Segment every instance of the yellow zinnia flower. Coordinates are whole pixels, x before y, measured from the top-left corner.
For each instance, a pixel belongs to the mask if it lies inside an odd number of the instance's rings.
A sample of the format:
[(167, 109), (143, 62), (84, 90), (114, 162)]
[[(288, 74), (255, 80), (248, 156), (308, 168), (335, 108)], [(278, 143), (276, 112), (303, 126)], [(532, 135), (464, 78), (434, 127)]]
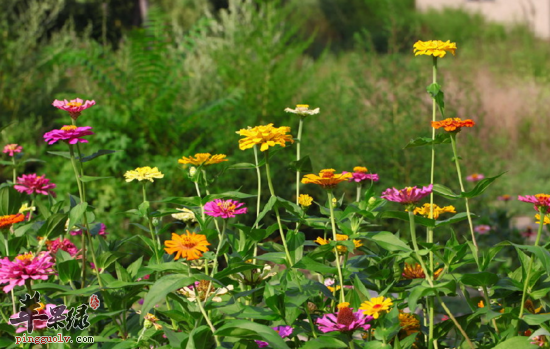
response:
[(385, 298), (382, 296), (376, 297), (371, 299), (370, 301), (366, 301), (362, 303), (360, 309), (364, 311), (364, 314), (369, 315), (376, 319), (379, 317), (381, 312), (388, 311), (393, 304), (390, 298)]
[(254, 127), (255, 128), (242, 129), (236, 133), (246, 137), (239, 140), (239, 148), (243, 150), (251, 148), (257, 145), (261, 145), (260, 149), (262, 152), (267, 150), (271, 147), (277, 145), (286, 146), (286, 142), (294, 143), (292, 136), (285, 133), (290, 132), (290, 127), (285, 126), (276, 128), (272, 123), (267, 125)]
[(301, 182), (304, 184), (317, 184), (326, 189), (334, 188), (338, 183), (347, 181), (354, 176), (350, 173), (340, 174), (335, 174), (335, 169), (324, 169), (320, 171), (319, 176), (312, 174), (305, 175)]
[(223, 162), (229, 160), (225, 159), (226, 155), (222, 154), (212, 155), (209, 153), (198, 153), (193, 156), (185, 157), (185, 156), (178, 160), (178, 163), (185, 164), (191, 164), (197, 166), (202, 166), (200, 165), (206, 166)]
[[(440, 207), (435, 204), (433, 206), (433, 214), (434, 218), (432, 219), (438, 219), (440, 214), (445, 213), (456, 213), (455, 207), (454, 206), (450, 206)], [(419, 214), (427, 218), (433, 218), (431, 217), (430, 216), (430, 205), (429, 203), (425, 203), (422, 207), (416, 207), (414, 210), (414, 215)]]
[(136, 170), (127, 171), (124, 175), (126, 182), (130, 182), (137, 178), (138, 181), (147, 180), (153, 183), (155, 178), (158, 179), (165, 177), (158, 169), (157, 167), (152, 168), (148, 166), (141, 167), (134, 169)]
[(306, 194), (300, 194), (299, 199), (298, 197), (298, 202), (301, 206), (306, 207), (308, 207), (312, 205), (313, 199), (312, 197)]
[(174, 260), (178, 260), (180, 258), (185, 258), (189, 261), (197, 259), (201, 257), (203, 252), (205, 252), (209, 250), (207, 246), (211, 244), (207, 240), (205, 235), (193, 233), (186, 231), (186, 234), (179, 235), (175, 233), (172, 233), (172, 240), (165, 240), (165, 251), (169, 254), (177, 253)]
[(422, 55), (430, 55), (435, 57), (439, 57), (443, 58), (447, 52), (451, 52), (454, 56), (457, 48), (456, 43), (451, 43), (450, 40), (444, 42), (440, 40), (421, 41), (419, 40), (413, 45), (414, 49), (415, 56)]
[[(324, 245), (328, 244), (332, 240), (330, 239), (326, 239), (319, 237), (314, 241), (320, 245)], [(349, 240), (349, 236), (342, 234), (336, 234), (337, 241), (345, 241)], [(338, 245), (337, 248), (338, 252), (343, 253), (347, 252), (347, 247)], [(363, 245), (360, 240), (355, 240), (354, 238), (353, 242), (356, 249), (357, 248), (363, 246)]]

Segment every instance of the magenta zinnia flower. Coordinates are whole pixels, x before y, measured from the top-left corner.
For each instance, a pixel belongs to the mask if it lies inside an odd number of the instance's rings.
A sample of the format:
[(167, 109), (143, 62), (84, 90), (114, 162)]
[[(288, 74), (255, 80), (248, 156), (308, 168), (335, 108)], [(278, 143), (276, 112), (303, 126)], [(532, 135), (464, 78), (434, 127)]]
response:
[(479, 225), (474, 228), (475, 233), (476, 232), (482, 235), (486, 234), (492, 229), (491, 226), (487, 225)]
[(18, 145), (19, 144), (7, 144), (3, 149), (3, 153), (8, 153), (9, 156), (12, 157), (14, 156), (14, 153), (20, 153), (23, 149), (23, 147)]
[[(352, 174), (352, 178), (349, 179), (349, 182), (354, 182), (352, 181), (359, 183), (368, 180), (375, 181), (379, 181), (379, 177), (378, 174), (371, 174), (367, 173), (368, 171), (366, 167), (362, 167), (358, 166), (354, 168)], [(342, 174), (345, 174), (349, 172), (343, 171)]]
[(550, 213), (550, 195), (546, 194), (538, 194), (534, 195), (518, 196), (518, 200), (521, 201), (529, 203), (533, 203), (534, 205), (535, 210), (538, 212), (540, 208), (541, 208), (547, 212), (545, 213)]
[[(106, 231), (106, 227), (103, 223), (99, 223), (94, 226), (91, 230), (91, 235), (93, 236), (97, 235), (101, 236), (106, 237), (107, 233)], [(71, 230), (70, 233), (71, 235), (76, 236), (82, 235), (82, 230), (79, 229), (75, 227), (71, 228), (77, 230)]]
[(60, 249), (70, 254), (72, 256), (70, 257), (75, 257), (79, 252), (78, 248), (73, 244), (70, 240), (66, 239), (61, 240), (61, 238), (58, 238), (58, 239), (51, 241), (50, 240), (46, 241), (46, 244), (48, 249), (52, 255), (55, 255)]
[(210, 216), (215, 217), (221, 217), (225, 219), (234, 217), (238, 214), (243, 214), (247, 212), (247, 208), (246, 207), (238, 209), (245, 204), (232, 200), (228, 200), (216, 199), (213, 201), (207, 202), (204, 207), (205, 213)]
[(80, 137), (89, 135), (93, 135), (94, 133), (90, 131), (93, 128), (89, 126), (79, 127), (71, 125), (64, 125), (61, 129), (57, 130), (53, 130), (44, 134), (44, 138), (46, 142), (51, 145), (59, 141), (66, 141), (70, 144), (82, 143), (86, 143), (89, 141)]
[[(48, 304), (44, 305), (43, 303), (38, 303), (40, 307), (33, 309), (39, 314), (47, 314), (48, 318), (52, 318), (53, 314), (51, 313), (51, 309), (58, 306), (54, 304)], [(47, 320), (34, 319), (33, 324), (33, 330), (43, 330), (47, 329)], [(27, 325), (27, 321), (23, 321), (17, 325), (16, 333), (28, 332)], [(19, 312), (10, 316), (10, 320), (11, 319), (19, 318)], [(62, 314), (67, 314), (69, 311), (69, 309), (65, 309)]]
[(466, 181), (467, 180), (471, 182), (475, 182), (483, 180), (486, 177), (482, 174), (475, 173), (471, 175), (466, 177)]
[(47, 280), (50, 274), (54, 274), (52, 258), (49, 252), (43, 252), (35, 256), (31, 253), (26, 253), (18, 256), (12, 261), (10, 261), (7, 256), (0, 260), (0, 284), (8, 283), (9, 284), (2, 289), (6, 294), (16, 286), (24, 286), (26, 280)]
[(72, 119), (76, 120), (80, 115), (82, 111), (96, 104), (94, 100), (91, 101), (87, 100), (85, 102), (79, 98), (75, 99), (70, 101), (69, 103), (66, 99), (62, 101), (58, 100), (53, 100), (55, 101), (51, 104), (55, 107), (67, 111)]
[(363, 311), (353, 312), (353, 309), (346, 306), (342, 306), (337, 313), (327, 314), (320, 318), (316, 322), (320, 331), (324, 333), (335, 331), (344, 332), (350, 332), (359, 329), (367, 330), (371, 325), (366, 323), (373, 319), (373, 317), (369, 315), (365, 315)]
[[(294, 329), (290, 326), (278, 326), (271, 329), (275, 330), (278, 333), (281, 338), (285, 338), (289, 337), (292, 333)], [(255, 340), (255, 341), (258, 345), (259, 348), (263, 348), (268, 346), (269, 345), (266, 341)]]
[(45, 195), (49, 195), (50, 193), (53, 197), (57, 197), (55, 193), (52, 189), (56, 187), (56, 184), (49, 182), (51, 181), (44, 176), (46, 175), (38, 176), (34, 174), (27, 175), (23, 174), (22, 176), (17, 178), (16, 185), (14, 185), (14, 188), (21, 193), (25, 192), (25, 193), (30, 195), (35, 193)]
[(385, 199), (389, 201), (396, 202), (406, 205), (416, 204), (418, 201), (427, 196), (432, 192), (433, 186), (431, 183), (429, 186), (420, 188), (415, 187), (409, 187), (399, 190), (395, 188), (389, 188), (383, 192), (381, 198)]

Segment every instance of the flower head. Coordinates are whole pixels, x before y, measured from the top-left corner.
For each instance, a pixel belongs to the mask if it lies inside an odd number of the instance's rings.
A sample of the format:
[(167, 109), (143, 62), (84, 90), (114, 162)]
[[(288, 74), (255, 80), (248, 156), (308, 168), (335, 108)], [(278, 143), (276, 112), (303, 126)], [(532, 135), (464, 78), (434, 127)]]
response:
[(525, 301), (524, 306), (526, 310), (533, 314), (538, 314), (542, 311), (543, 307), (541, 306), (537, 308), (535, 308), (535, 306), (532, 300), (529, 299)]
[(50, 145), (55, 143), (59, 141), (67, 141), (68, 144), (84, 143), (88, 143), (88, 140), (81, 138), (82, 137), (95, 134), (89, 130), (93, 128), (89, 126), (82, 127), (78, 127), (73, 125), (64, 125), (61, 129), (57, 130), (53, 130), (44, 134), (44, 140)]
[(383, 192), (381, 198), (385, 199), (389, 201), (396, 202), (400, 203), (404, 205), (413, 205), (423, 198), (427, 196), (431, 193), (433, 188), (432, 184), (428, 185), (430, 186), (419, 188), (415, 187), (407, 187), (403, 189), (399, 190), (395, 188), (389, 188)]
[(67, 111), (72, 119), (75, 120), (79, 117), (82, 111), (96, 104), (94, 100), (90, 101), (88, 100), (84, 101), (79, 98), (70, 101), (69, 103), (66, 99), (62, 101), (58, 100), (53, 100), (55, 101), (51, 104), (55, 107)]
[(534, 231), (531, 226), (528, 226), (525, 231), (521, 232), (520, 234), (524, 237), (529, 239), (536, 236), (537, 234), (538, 233)]
[(18, 145), (19, 144), (6, 144), (3, 149), (3, 153), (8, 153), (8, 156), (13, 157), (14, 155), (14, 153), (20, 153), (23, 149), (23, 147)]
[[(550, 223), (550, 217), (547, 215), (544, 216), (544, 220), (543, 224), (545, 225), (549, 225)], [(536, 224), (540, 224), (540, 214), (536, 214), (535, 217), (536, 221), (537, 219)]]
[(276, 272), (272, 271), (272, 267), (268, 264), (265, 264), (261, 270), (260, 268), (247, 270), (230, 275), (230, 277), (240, 282), (245, 285), (254, 287), (258, 285), (263, 281), (277, 274)]
[(9, 229), (12, 225), (23, 221), (25, 217), (22, 213), (17, 213), (19, 214), (0, 216), (0, 230), (7, 229)]
[(378, 297), (372, 298), (370, 301), (366, 301), (362, 303), (360, 309), (364, 311), (365, 314), (373, 316), (374, 319), (377, 319), (380, 315), (381, 312), (388, 311), (393, 304), (390, 298), (385, 298), (382, 296)]
[(144, 326), (145, 328), (149, 328), (152, 326), (156, 327), (155, 328), (155, 330), (159, 330), (162, 329), (162, 325), (161, 325), (157, 323), (159, 320), (154, 314), (148, 313), (147, 313), (144, 318)]
[(182, 221), (186, 223), (192, 223), (197, 222), (194, 212), (192, 210), (185, 208), (176, 208), (176, 210), (182, 211), (181, 213), (177, 213), (170, 215), (174, 218)]
[(130, 182), (137, 178), (138, 181), (147, 180), (151, 182), (154, 182), (154, 179), (159, 179), (165, 176), (159, 171), (157, 167), (152, 167), (146, 166), (144, 167), (140, 167), (133, 170), (127, 171), (124, 175), (126, 182)]
[(53, 266), (52, 257), (49, 252), (42, 252), (37, 255), (30, 253), (19, 255), (12, 261), (10, 261), (7, 256), (0, 260), (0, 284), (9, 283), (3, 289), (6, 294), (16, 286), (24, 286), (26, 280), (47, 280), (49, 276), (54, 273)]
[(299, 199), (298, 197), (298, 202), (304, 209), (312, 205), (313, 199), (312, 197), (306, 194), (300, 194)]
[[(53, 307), (54, 308), (58, 306), (54, 304), (45, 304), (40, 302), (35, 306), (34, 311), (34, 316), (39, 315), (46, 315), (48, 319), (54, 317), (51, 311)], [(33, 325), (32, 330), (45, 330), (49, 327), (47, 327), (48, 320), (42, 320), (41, 318), (33, 320)], [(17, 328), (15, 333), (19, 333), (28, 332), (28, 321), (24, 321), (17, 324)], [(20, 317), (20, 313), (17, 313), (10, 316), (10, 319), (16, 319)], [(69, 309), (65, 309), (62, 314), (67, 314), (69, 311)]]
[(260, 149), (262, 152), (267, 150), (271, 147), (277, 145), (286, 146), (286, 142), (294, 143), (292, 136), (285, 133), (290, 132), (290, 127), (285, 126), (276, 128), (271, 124), (245, 129), (236, 132), (245, 138), (239, 139), (239, 148), (243, 150), (251, 148), (257, 145), (261, 145)]
[(53, 197), (57, 197), (55, 193), (52, 189), (56, 187), (56, 184), (49, 182), (51, 181), (44, 176), (46, 175), (38, 176), (34, 174), (27, 175), (23, 174), (22, 176), (17, 178), (16, 185), (13, 186), (18, 192), (22, 193), (24, 192), (29, 195), (34, 194), (38, 194), (47, 195), (51, 194)]
[(309, 109), (309, 105), (302, 104), (298, 104), (297, 106), (296, 104), (296, 109), (286, 108), (283, 110), (286, 112), (297, 114), (303, 116), (314, 115), (319, 113), (321, 109), (317, 108), (312, 110)]
[(194, 302), (198, 300), (203, 301), (211, 297), (213, 302), (222, 302), (222, 298), (220, 296), (224, 295), (233, 290), (233, 285), (228, 285), (227, 287), (215, 288), (211, 281), (205, 280), (201, 280), (196, 282), (192, 285), (177, 290), (177, 293), (187, 298), (190, 302)]
[(318, 176), (314, 174), (309, 174), (305, 175), (301, 182), (305, 184), (315, 184), (319, 185), (325, 189), (330, 189), (336, 187), (336, 185), (342, 182), (347, 181), (353, 177), (351, 173), (335, 174), (335, 169), (324, 169), (320, 171)]
[(212, 155), (209, 153), (198, 153), (194, 156), (184, 157), (178, 160), (178, 163), (185, 164), (189, 164), (197, 166), (202, 166), (200, 165), (206, 166), (223, 162), (228, 160), (226, 159), (226, 155), (222, 154)]
[(49, 252), (53, 255), (54, 255), (59, 251), (57, 250), (62, 250), (70, 254), (71, 257), (75, 257), (79, 252), (78, 248), (71, 241), (67, 239), (63, 239), (59, 238), (58, 239), (51, 241), (53, 240), (46, 240), (46, 245)]
[(445, 213), (456, 213), (455, 207), (453, 206), (449, 206), (441, 207), (437, 206), (439, 205), (433, 204), (433, 219), (431, 216), (431, 206), (429, 203), (425, 203), (422, 207), (416, 207), (413, 212), (415, 215), (419, 214), (427, 218), (438, 220), (440, 214)]
[(534, 195), (518, 196), (518, 200), (521, 201), (529, 203), (533, 203), (536, 211), (540, 209), (546, 210), (546, 213), (550, 213), (550, 195), (546, 194), (538, 194)]
[(472, 182), (477, 182), (482, 180), (486, 177), (483, 174), (475, 173), (472, 174), (466, 177), (466, 180)]
[(336, 331), (343, 332), (351, 332), (359, 329), (368, 330), (371, 326), (367, 322), (371, 321), (374, 317), (367, 315), (362, 311), (353, 312), (353, 309), (348, 307), (349, 303), (339, 304), (337, 313), (327, 314), (320, 318), (316, 322), (320, 331), (324, 333)]
[[(294, 329), (290, 326), (278, 326), (276, 327), (271, 328), (278, 333), (281, 338), (285, 338), (289, 337), (292, 333)], [(263, 348), (268, 346), (269, 345), (266, 341), (255, 340), (255, 341), (258, 345), (259, 348)]]
[[(314, 241), (320, 245), (325, 245), (330, 243), (331, 239), (326, 239), (319, 237)], [(349, 236), (342, 234), (336, 234), (337, 241), (345, 241), (349, 240)], [(345, 246), (338, 245), (337, 248), (338, 252), (342, 253), (346, 253), (347, 251), (347, 247)], [(363, 246), (363, 245), (360, 240), (353, 240), (353, 241), (355, 248), (357, 248)]]
[(419, 40), (413, 45), (415, 56), (422, 55), (430, 55), (435, 57), (439, 57), (443, 58), (447, 52), (451, 52), (454, 56), (457, 48), (456, 43), (451, 43), (449, 39), (445, 42), (439, 40), (421, 41)]
[(448, 132), (459, 132), (462, 127), (472, 127), (476, 124), (473, 120), (469, 119), (463, 120), (459, 118), (448, 118), (441, 121), (432, 121), (432, 127), (436, 129), (443, 128)]
[(474, 231), (481, 235), (487, 234), (492, 229), (491, 226), (487, 225), (479, 225), (474, 228)]
[(512, 196), (507, 194), (503, 194), (505, 195), (498, 196), (497, 199), (497, 200), (501, 201), (505, 201), (506, 202), (512, 200)]
[[(407, 263), (405, 263), (405, 265), (403, 269), (402, 276), (406, 279), (425, 279), (425, 274), (420, 264), (416, 262), (414, 266), (413, 266)], [(434, 271), (434, 279), (437, 279), (440, 275), (444, 268), (440, 268)]]
[(413, 314), (408, 313), (400, 312), (398, 316), (401, 328), (399, 332), (399, 338), (404, 338), (414, 333), (419, 332), (421, 327), (419, 319)]
[(245, 204), (234, 200), (230, 200), (215, 199), (215, 200), (208, 202), (204, 205), (204, 209), (206, 214), (213, 217), (221, 217), (225, 219), (234, 217), (239, 214), (244, 214), (248, 211), (246, 207), (238, 209)]
[(207, 246), (211, 244), (207, 240), (205, 235), (193, 233), (186, 231), (186, 234), (179, 235), (175, 233), (172, 233), (172, 240), (165, 240), (165, 251), (169, 254), (177, 253), (174, 260), (178, 260), (180, 258), (185, 258), (190, 261), (201, 257), (203, 252), (209, 251)]
[[(349, 180), (349, 182), (355, 182), (359, 183), (368, 180), (375, 181), (373, 182), (379, 181), (379, 177), (378, 174), (369, 174), (367, 173), (368, 171), (366, 167), (362, 167), (358, 166), (353, 168), (352, 176)], [(343, 170), (342, 174), (347, 174), (348, 172)]]

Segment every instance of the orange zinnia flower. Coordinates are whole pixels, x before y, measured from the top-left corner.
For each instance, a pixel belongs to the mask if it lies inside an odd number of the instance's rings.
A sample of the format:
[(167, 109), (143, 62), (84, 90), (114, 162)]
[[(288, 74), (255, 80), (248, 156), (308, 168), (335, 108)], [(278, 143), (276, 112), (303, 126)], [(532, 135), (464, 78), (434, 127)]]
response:
[(330, 189), (335, 187), (338, 183), (347, 181), (354, 176), (350, 173), (335, 174), (335, 169), (324, 169), (320, 171), (319, 176), (312, 174), (305, 175), (301, 182), (305, 184), (317, 184), (321, 186), (326, 189)]
[(10, 215), (0, 216), (0, 229), (9, 229), (13, 224), (18, 223), (23, 221), (25, 216), (23, 214), (19, 213), (14, 215)]
[(197, 259), (201, 257), (203, 252), (205, 252), (209, 250), (207, 246), (211, 244), (207, 240), (205, 235), (195, 234), (186, 230), (187, 234), (177, 235), (176, 233), (172, 233), (172, 240), (165, 241), (165, 250), (168, 254), (172, 254), (177, 252), (174, 260), (178, 260), (180, 258), (186, 258), (186, 260), (193, 260)]
[[(402, 276), (406, 279), (423, 279), (425, 278), (425, 274), (420, 264), (416, 263), (414, 266), (410, 265), (406, 262), (403, 271)], [(443, 268), (438, 268), (434, 273), (434, 279), (437, 279), (440, 275), (443, 270)]]
[(473, 120), (469, 119), (463, 120), (459, 118), (447, 118), (447, 119), (440, 121), (432, 121), (432, 127), (436, 129), (443, 127), (447, 132), (458, 132), (460, 131), (462, 127), (472, 127), (476, 124)]
[(202, 165), (206, 166), (219, 163), (221, 162), (228, 161), (226, 158), (226, 155), (222, 154), (212, 155), (209, 153), (198, 153), (193, 156), (185, 157), (185, 156), (178, 160), (179, 163), (184, 164), (191, 164), (196, 166), (200, 166)]

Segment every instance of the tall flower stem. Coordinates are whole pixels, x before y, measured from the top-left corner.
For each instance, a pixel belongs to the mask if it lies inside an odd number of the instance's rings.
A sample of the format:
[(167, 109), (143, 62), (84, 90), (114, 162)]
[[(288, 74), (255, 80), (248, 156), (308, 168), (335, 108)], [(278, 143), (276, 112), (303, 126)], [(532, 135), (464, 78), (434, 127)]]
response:
[[(339, 279), (340, 285), (340, 303), (345, 303), (344, 290), (344, 284), (343, 279), (342, 268), (340, 264), (340, 260), (337, 248), (336, 246), (334, 249), (336, 264), (338, 272)], [(331, 225), (332, 229), (333, 237), (333, 241), (337, 242), (336, 227), (334, 215), (334, 211), (332, 203), (333, 194), (331, 190), (327, 190), (327, 195), (330, 212)]]
[(13, 183), (15, 186), (17, 178), (15, 156), (16, 155), (12, 156), (12, 163), (13, 169), (12, 167), (13, 177)]
[[(530, 280), (534, 259), (534, 255), (532, 254), (529, 261), (529, 265), (528, 265), (526, 278), (524, 284), (521, 303), (519, 317), (520, 318), (523, 316), (528, 287)], [(544, 219), (546, 215), (544, 207), (539, 208), (540, 220), (539, 226), (536, 239), (534, 246), (538, 247), (542, 233), (544, 223)]]
[[(458, 158), (457, 148), (456, 133), (451, 133), (450, 135), (454, 158), (457, 171), (458, 178), (462, 194), (465, 191), (463, 183), (461, 171)], [(470, 212), (469, 203), (469, 199), (465, 197), (465, 204), (467, 213), (467, 217), (472, 238), (472, 241), (475, 247), (476, 256), (478, 253), (478, 247), (474, 232), (473, 225)]]
[[(410, 229), (411, 238), (414, 250), (417, 258), (421, 266), (425, 276), (427, 282), (433, 289), (434, 285), (433, 280), (427, 269), (425, 264), (421, 256), (417, 241), (413, 210), (408, 210)], [(436, 290), (436, 296), (442, 306), (449, 317), (453, 322), (458, 330), (464, 337), (468, 344), (471, 349), (474, 349), (475, 347), (464, 330), (458, 322), (452, 313), (443, 301), (439, 295)], [(433, 337), (433, 323), (430, 323), (429, 336), (428, 343), (431, 348), (434, 342)]]
[[(292, 265), (292, 260), (289, 252), (284, 233), (278, 208), (275, 205), (274, 209), (276, 216), (280, 234), (284, 248), (289, 269)], [(265, 153), (265, 162), (267, 179), (271, 197), (276, 197), (272, 181), (270, 172), (268, 150)]]
[(257, 198), (256, 216), (256, 220), (254, 225), (254, 229), (258, 227), (258, 218), (260, 214), (261, 196), (261, 173), (259, 165), (258, 152), (257, 145), (254, 145), (253, 150), (254, 148), (254, 153), (256, 169), (257, 177), (258, 181)]
[(201, 298), (197, 296), (196, 300), (200, 311), (205, 319), (213, 334), (217, 347), (221, 347), (221, 343), (217, 335), (215, 335), (216, 330), (208, 316), (204, 308), (200, 299)]
[(363, 183), (358, 183), (356, 190), (356, 202), (359, 202), (361, 200), (362, 184)]
[[(299, 125), (297, 139), (297, 152), (296, 159), (297, 163), (300, 159), (301, 155), (301, 145), (302, 135), (304, 116), (300, 115)], [(299, 205), (300, 185), (300, 170), (298, 169), (296, 173), (296, 204)]]
[[(8, 240), (9, 232), (7, 233), (2, 235), (4, 239), (4, 243), (6, 252), (5, 256), (9, 256), (9, 244)], [(16, 312), (16, 304), (15, 297), (13, 289), (11, 290), (11, 294), (13, 309), (13, 314), (17, 313)], [(12, 229), (11, 226), (10, 229)]]
[[(159, 238), (155, 236), (155, 230), (153, 226), (151, 218), (149, 216), (149, 209), (146, 211), (147, 217), (146, 217), (148, 224), (150, 230), (153, 247), (153, 252), (157, 263), (160, 263), (160, 259), (158, 255), (159, 251), (160, 241), (157, 246), (157, 238)], [(144, 181), (142, 184), (142, 189), (143, 203), (147, 202), (146, 188), (146, 184)]]
[[(216, 252), (214, 260), (214, 264), (212, 268), (212, 272), (211, 277), (214, 277), (215, 273), (217, 273), (219, 253), (223, 244), (224, 238), (225, 240), (226, 230), (226, 221), (224, 218), (222, 225), (222, 229), (220, 233), (219, 231), (219, 240), (218, 245), (216, 249)], [(207, 295), (210, 290), (210, 285), (207, 293)]]

